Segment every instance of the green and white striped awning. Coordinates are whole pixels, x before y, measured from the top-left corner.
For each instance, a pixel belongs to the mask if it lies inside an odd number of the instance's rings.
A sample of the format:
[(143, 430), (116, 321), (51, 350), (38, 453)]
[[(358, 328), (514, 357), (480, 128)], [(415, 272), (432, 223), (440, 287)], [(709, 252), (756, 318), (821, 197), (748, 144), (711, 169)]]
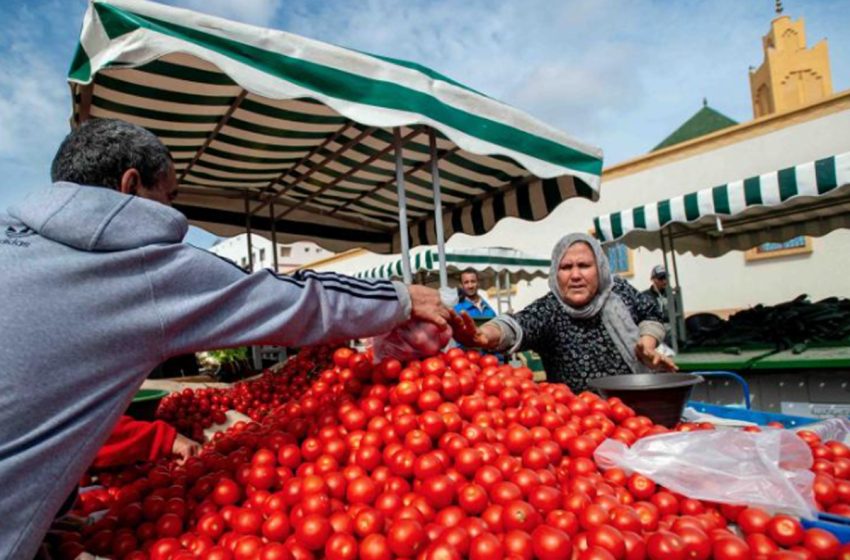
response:
[[(310, 238), (333, 250), (360, 246), (383, 252), (399, 249), (393, 130), (400, 127), (411, 245), (435, 243), (429, 140), (430, 131), (435, 130), (447, 238), (454, 233), (483, 234), (506, 215), (538, 221), (569, 196), (597, 199), (602, 165), (602, 151), (579, 142), (529, 116), (418, 64), (367, 54), (273, 30), (264, 29), (142, 0), (94, 0), (88, 6), (78, 47), (69, 72), (75, 124), (92, 117), (119, 118), (137, 123), (155, 132), (173, 152), (182, 191), (176, 205), (194, 223), (223, 236), (244, 231), (247, 199), (252, 210), (276, 197), (274, 223), (281, 242)], [(253, 230), (270, 231), (272, 223), (269, 207), (262, 207), (253, 220)]]
[(621, 242), (632, 248), (663, 249), (661, 237), (667, 238), (666, 247), (670, 247), (670, 238), (675, 251), (713, 257), (735, 250), (746, 250), (767, 242), (782, 242), (801, 235), (821, 236), (840, 228), (850, 228), (850, 152), (810, 162), (627, 210), (597, 217), (594, 221), (596, 237), (603, 242)]
[[(493, 285), (496, 273), (507, 272), (512, 282), (547, 277), (549, 273), (550, 261), (544, 258), (537, 258), (518, 250), (498, 247), (463, 249), (446, 249), (446, 266), (449, 275), (458, 274), (469, 267), (478, 271), (481, 288), (486, 289)], [(392, 255), (382, 264), (354, 274), (355, 277), (367, 279), (402, 279), (402, 255)], [(412, 274), (426, 273), (435, 274), (439, 273), (438, 251), (436, 247), (424, 247), (411, 252), (410, 258)]]

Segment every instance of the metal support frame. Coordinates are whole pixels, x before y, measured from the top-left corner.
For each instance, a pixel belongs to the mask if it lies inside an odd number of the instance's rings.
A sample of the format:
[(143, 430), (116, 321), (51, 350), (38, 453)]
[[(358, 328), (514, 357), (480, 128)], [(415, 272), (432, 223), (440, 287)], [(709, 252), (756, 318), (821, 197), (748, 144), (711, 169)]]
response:
[[(374, 127), (369, 127), (354, 138), (345, 143), (339, 150), (328, 156), (305, 173), (297, 178), (297, 180), (284, 186), (285, 187), (275, 194), (275, 198), (283, 196), (298, 184), (308, 178), (313, 174), (324, 169), (326, 165), (330, 163), (350, 149), (372, 134), (377, 129)], [(283, 217), (307, 203), (308, 203), (327, 190), (340, 182), (352, 174), (361, 167), (367, 165), (367, 162), (363, 162), (360, 166), (350, 169), (345, 173), (332, 181), (282, 213), (278, 217)], [(373, 156), (375, 160), (379, 156)]]
[(433, 128), (429, 128), (429, 144), (431, 160), (431, 171), (434, 207), (435, 230), (438, 249), (440, 288), (448, 288), (448, 283), (443, 224), (441, 192), (439, 168), (439, 161), (437, 157), (436, 134)]
[[(329, 212), (329, 215), (335, 215), (339, 212), (380, 190), (390, 186), (397, 180), (394, 178), (381, 183), (369, 190), (364, 192), (356, 197), (336, 207)], [(424, 131), (418, 128), (401, 138), (402, 147)], [(426, 160), (408, 170), (404, 174), (405, 178), (409, 177), (418, 171), (425, 168), (430, 162)], [(393, 142), (393, 147), (396, 145)]]
[(674, 239), (671, 235), (669, 238), (669, 244), (673, 269), (673, 276), (676, 285), (673, 292), (674, 296), (674, 307), (676, 311), (674, 318), (676, 322), (676, 330), (681, 340), (684, 341), (687, 335), (684, 322), (684, 312), (681, 285), (679, 280)]
[(496, 295), (497, 314), (503, 314), (502, 305), (502, 295), (501, 276), (499, 271), (495, 271), (494, 282), (495, 291)]
[(243, 89), (235, 99), (223, 116), (219, 120), (214, 128), (208, 136), (202, 146), (197, 151), (188, 165), (181, 171), (177, 180), (178, 185), (182, 183), (185, 177), (191, 169), (203, 155), (211, 143), (233, 114), (239, 107), (247, 95), (248, 91)]
[(270, 220), (271, 236), (273, 259), (273, 265), (275, 274), (279, 273), (278, 249), (277, 244), (276, 224), (276, 220), (274, 214), (274, 202), (272, 202), (269, 207), (270, 209)]
[[(672, 235), (671, 236), (669, 231), (665, 242), (664, 230), (660, 230), (659, 233), (665, 269), (668, 271), (668, 282), (666, 291), (668, 317), (670, 321), (671, 329), (671, 336), (673, 348), (678, 353), (680, 340), (684, 340), (685, 334), (681, 290), (679, 284), (679, 280)], [(669, 274), (671, 269), (668, 263), (668, 251), (670, 252), (673, 272), (673, 275)], [(675, 287), (672, 285), (675, 281)]]
[[(262, 193), (275, 190), (275, 186), (279, 184), (299, 167), (307, 162), (317, 153), (329, 144), (333, 142), (350, 128), (354, 126), (353, 121), (347, 121), (343, 126), (317, 145), (293, 165), (282, 171), (280, 175), (271, 181), (267, 186), (263, 188)], [(278, 199), (283, 190), (275, 192), (269, 200), (261, 203), (250, 211), (252, 214), (260, 211), (266, 207), (271, 201), (280, 202)]]
[(506, 312), (509, 313), (512, 311), (512, 304), (511, 300), (512, 296), (512, 283), (509, 270), (504, 271), (505, 276), (506, 290)]
[(399, 127), (393, 128), (393, 135), (395, 150), (396, 178), (396, 183), (398, 196), (399, 218), (399, 231), (401, 247), (403, 279), (406, 284), (411, 284), (412, 280), (410, 257), (409, 236), (407, 218), (406, 198), (404, 180), (403, 158), (401, 136), (401, 132)]
[(253, 253), (252, 241), (251, 224), (251, 214), (248, 212), (250, 204), (248, 194), (246, 193), (245, 201), (246, 219), (247, 248), (248, 250), (248, 266), (249, 272), (254, 272)]

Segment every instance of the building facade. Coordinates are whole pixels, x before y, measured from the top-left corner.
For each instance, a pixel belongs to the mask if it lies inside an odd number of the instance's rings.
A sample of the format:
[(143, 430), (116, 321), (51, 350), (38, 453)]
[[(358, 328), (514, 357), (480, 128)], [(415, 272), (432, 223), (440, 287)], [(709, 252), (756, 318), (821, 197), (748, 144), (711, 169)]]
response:
[[(332, 256), (334, 254), (311, 242), (306, 241), (287, 244), (278, 244), (276, 249), (278, 254), (278, 265), (277, 272), (285, 273), (297, 268), (309, 262)], [(245, 269), (249, 269), (250, 262), (248, 250), (247, 233), (230, 238), (221, 240), (212, 247), (210, 251), (235, 263)], [(251, 234), (251, 241), (253, 256), (253, 270), (258, 270), (264, 268), (274, 269), (274, 256), (272, 242), (263, 236)]]
[[(651, 152), (604, 169), (599, 202), (582, 199), (567, 200), (541, 221), (532, 223), (513, 218), (505, 219), (483, 236), (454, 235), (447, 246), (458, 248), (509, 246), (537, 256), (547, 256), (560, 237), (570, 232), (591, 232), (594, 217), (639, 206), (850, 151), (850, 90), (833, 94), (825, 40), (812, 49), (806, 49), (804, 22), (778, 14), (763, 41), (766, 59), (761, 67), (750, 74), (755, 120), (738, 124), (704, 104), (703, 108)], [(815, 300), (830, 296), (850, 297), (850, 231), (840, 230), (820, 238), (791, 239), (784, 244), (744, 252), (734, 251), (713, 259), (686, 254), (676, 257), (686, 314), (708, 311), (724, 314), (760, 303), (775, 304), (805, 293)], [(613, 245), (607, 248), (615, 270), (642, 290), (649, 286), (651, 269), (664, 261), (661, 252)], [(349, 252), (308, 266), (351, 274), (375, 265), (375, 257), (366, 252)], [(548, 291), (546, 280), (519, 283), (512, 305), (518, 310)]]

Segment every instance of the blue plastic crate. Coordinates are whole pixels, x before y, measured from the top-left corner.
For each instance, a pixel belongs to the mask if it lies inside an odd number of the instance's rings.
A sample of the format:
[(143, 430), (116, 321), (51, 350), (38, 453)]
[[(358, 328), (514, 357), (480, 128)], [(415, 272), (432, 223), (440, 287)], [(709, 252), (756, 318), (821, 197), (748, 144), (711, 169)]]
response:
[(800, 520), (804, 528), (818, 528), (831, 532), (843, 544), (850, 542), (850, 519), (832, 514), (820, 513), (817, 520)]
[(750, 410), (744, 408), (715, 405), (694, 401), (688, 401), (687, 406), (691, 407), (698, 411), (713, 415), (721, 418), (751, 422), (761, 425), (765, 425), (770, 422), (779, 422), (787, 428), (794, 428), (817, 422), (819, 419)]

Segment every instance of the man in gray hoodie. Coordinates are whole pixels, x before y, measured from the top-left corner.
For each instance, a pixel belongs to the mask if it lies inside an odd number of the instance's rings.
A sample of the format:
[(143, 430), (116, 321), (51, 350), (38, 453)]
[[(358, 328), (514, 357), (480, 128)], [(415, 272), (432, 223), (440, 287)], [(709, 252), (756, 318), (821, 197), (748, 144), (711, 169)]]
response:
[(52, 520), (150, 370), (168, 357), (206, 349), (256, 344), (309, 345), (385, 333), (412, 317), (444, 325), (449, 315), (435, 290), (383, 281), (369, 282), (329, 273), (304, 272), (294, 276), (278, 276), (268, 269), (250, 274), (216, 256), (182, 242), (187, 230), (187, 218), (169, 206), (177, 193), (175, 171), (169, 153), (153, 134), (135, 125), (113, 120), (91, 120), (72, 132), (61, 145), (52, 165), (53, 185), (38, 192), (0, 216), (0, 536), (0, 559), (28, 560), (34, 556)]

